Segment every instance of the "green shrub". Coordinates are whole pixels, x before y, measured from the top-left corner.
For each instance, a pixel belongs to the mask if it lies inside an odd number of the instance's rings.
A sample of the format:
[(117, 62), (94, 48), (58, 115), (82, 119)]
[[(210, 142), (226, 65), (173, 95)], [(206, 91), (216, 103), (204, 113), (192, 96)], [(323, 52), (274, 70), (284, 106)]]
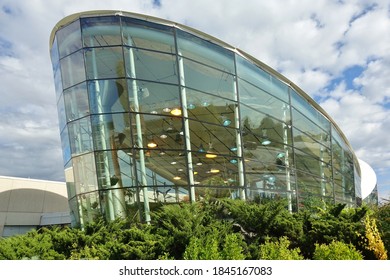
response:
[(290, 249), (290, 242), (287, 237), (279, 237), (278, 241), (273, 241), (267, 240), (264, 244), (260, 245), (259, 252), (259, 259), (268, 260), (303, 260), (303, 258), (300, 254), (300, 249), (298, 248)]
[(313, 260), (362, 260), (363, 258), (362, 254), (351, 244), (346, 244), (342, 242), (338, 241), (333, 241), (329, 244), (315, 244), (315, 251), (313, 255)]

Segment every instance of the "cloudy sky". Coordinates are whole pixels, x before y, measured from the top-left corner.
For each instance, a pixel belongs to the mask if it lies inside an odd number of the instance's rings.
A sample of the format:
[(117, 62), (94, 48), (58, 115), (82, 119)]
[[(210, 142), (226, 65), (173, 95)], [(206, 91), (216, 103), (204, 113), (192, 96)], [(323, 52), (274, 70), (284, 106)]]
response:
[(358, 157), (370, 164), (377, 173), (380, 198), (390, 198), (390, 0), (276, 0), (270, 1), (250, 0), (96, 0), (0, 0), (0, 175), (52, 180), (64, 180), (53, 79), (49, 51), (49, 37), (52, 29), (57, 22), (69, 14), (88, 10), (113, 9), (148, 14), (188, 25), (214, 36), (247, 52), (280, 72), (300, 87), (318, 102), (336, 121), (349, 139)]

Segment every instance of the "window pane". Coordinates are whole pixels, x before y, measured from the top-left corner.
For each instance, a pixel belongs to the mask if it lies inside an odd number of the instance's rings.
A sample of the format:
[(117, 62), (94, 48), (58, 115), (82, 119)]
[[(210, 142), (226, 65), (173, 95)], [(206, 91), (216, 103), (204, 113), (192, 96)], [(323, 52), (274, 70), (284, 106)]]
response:
[(168, 115), (172, 117), (175, 116), (170, 112), (175, 108), (181, 109), (180, 103), (179, 86), (166, 85), (157, 83), (150, 82), (146, 82), (134, 80), (128, 80), (128, 85), (130, 100), (130, 107), (132, 111), (136, 111), (135, 104), (135, 98), (138, 97), (137, 99), (139, 106), (138, 110), (145, 113), (156, 114)]
[(62, 150), (63, 160), (64, 166), (71, 158), (71, 151), (69, 139), (68, 129), (66, 126), (65, 128), (61, 133), (61, 138)]
[(181, 30), (177, 30), (178, 46), (179, 50), (179, 54), (187, 58), (189, 58), (201, 63), (209, 65), (231, 74), (235, 74), (234, 65), (234, 56), (232, 52), (217, 45), (190, 34)]
[(117, 114), (95, 115), (91, 116), (92, 127), (95, 150), (99, 150), (120, 149), (127, 148), (131, 147), (130, 137), (129, 120), (128, 114), (123, 114), (119, 113)]
[(72, 156), (85, 152), (92, 151), (93, 147), (92, 143), (90, 119), (86, 117), (68, 124), (70, 144)]
[(265, 146), (281, 148), (283, 145), (292, 143), (291, 136), (291, 128), (284, 123), (274, 119), (265, 114), (252, 109), (243, 105), (240, 106), (241, 124), (241, 128), (243, 132), (243, 140), (249, 146), (255, 145), (256, 146)]
[(90, 104), (91, 113), (96, 113), (98, 114), (102, 113), (121, 112), (125, 112), (129, 110), (128, 101), (127, 86), (125, 80), (97, 80), (88, 82), (88, 88), (89, 92)]
[(79, 156), (73, 158), (73, 169), (74, 173), (75, 185), (76, 194), (81, 194), (96, 191), (98, 188), (96, 176), (95, 162), (95, 158), (93, 153), (87, 153), (87, 154)]
[(80, 51), (73, 54), (62, 59), (61, 61), (62, 87), (65, 89), (72, 86), (77, 84), (85, 80), (85, 73), (84, 64), (83, 53), (84, 52)]
[(209, 93), (222, 97), (232, 99), (234, 100), (234, 95), (235, 90), (233, 81), (234, 79), (232, 75), (225, 73), (191, 61), (184, 58), (184, 69), (185, 85), (191, 88), (200, 90)]
[(320, 127), (328, 133), (330, 132), (330, 123), (323, 115), (310, 105), (310, 103), (302, 98), (299, 94), (294, 91), (292, 91), (291, 98), (291, 102), (293, 107), (303, 114), (306, 117), (313, 121), (316, 125)]
[(62, 131), (64, 128), (66, 124), (66, 115), (65, 110), (64, 99), (62, 95), (58, 101), (57, 108), (59, 124), (60, 131)]
[(240, 79), (239, 82), (239, 89), (240, 103), (244, 104), (254, 109), (274, 117), (287, 123), (290, 122), (290, 113), (289, 106), (285, 103), (266, 92)]
[(87, 79), (103, 79), (110, 78), (125, 77), (122, 48), (120, 47), (105, 47), (103, 48), (91, 48), (86, 51), (86, 63)]
[(284, 101), (288, 102), (289, 98), (288, 93), (288, 86), (262, 69), (243, 58), (237, 55), (237, 76), (247, 81), (257, 87), (279, 98)]
[(87, 91), (85, 82), (81, 84), (64, 91), (64, 95), (66, 112), (68, 122), (85, 116), (89, 114), (89, 109)]
[(217, 124), (227, 127), (235, 127), (235, 116), (234, 111), (237, 104), (236, 102), (218, 97), (200, 92), (190, 89), (186, 89), (187, 99), (187, 104), (188, 114), (189, 118), (200, 121), (205, 122)]
[(297, 131), (298, 135), (294, 135), (294, 137), (300, 137), (304, 139), (310, 138), (318, 142), (328, 146), (330, 145), (330, 138), (328, 134), (313, 122), (313, 119), (308, 118), (302, 114), (298, 112), (295, 108), (293, 108), (292, 113), (293, 123), (294, 127), (298, 128), (301, 132), (300, 133)]
[(178, 84), (177, 68), (176, 57), (173, 55), (160, 53), (158, 52), (129, 48), (125, 48), (125, 56), (127, 77), (146, 80), (152, 81), (169, 83)]
[(130, 46), (140, 48), (155, 50), (165, 52), (175, 53), (175, 44), (173, 36), (173, 28), (165, 26), (154, 24), (150, 22), (127, 18), (122, 18), (123, 38), (124, 44)]
[(78, 20), (74, 22), (65, 27), (60, 29), (56, 34), (59, 46), (59, 50), (60, 58), (61, 58), (78, 50), (81, 48), (81, 38), (80, 23)]
[(121, 45), (121, 37), (120, 28), (119, 17), (98, 17), (96, 18), (82, 18), (81, 21), (82, 32), (84, 45), (86, 47), (98, 47), (112, 45)]

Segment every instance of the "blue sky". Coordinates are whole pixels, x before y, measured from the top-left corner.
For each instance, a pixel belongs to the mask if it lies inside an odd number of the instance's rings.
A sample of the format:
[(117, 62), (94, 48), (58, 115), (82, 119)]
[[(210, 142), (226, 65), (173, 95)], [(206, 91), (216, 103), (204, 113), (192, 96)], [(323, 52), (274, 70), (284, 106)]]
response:
[(58, 21), (70, 14), (83, 11), (104, 9), (121, 10), (151, 15), (188, 25), (218, 38), (247, 52), (280, 72), (300, 87), (317, 101), (339, 125), (350, 141), (358, 157), (370, 164), (377, 174), (380, 197), (390, 198), (390, 114), (390, 0), (371, 1), (367, 0), (279, 0), (269, 1), (247, 0), (199, 0), (195, 1), (185, 0), (58, 0), (54, 1), (40, 0), (0, 0), (0, 175), (53, 180), (64, 180), (54, 88), (49, 53), (49, 38), (51, 30)]

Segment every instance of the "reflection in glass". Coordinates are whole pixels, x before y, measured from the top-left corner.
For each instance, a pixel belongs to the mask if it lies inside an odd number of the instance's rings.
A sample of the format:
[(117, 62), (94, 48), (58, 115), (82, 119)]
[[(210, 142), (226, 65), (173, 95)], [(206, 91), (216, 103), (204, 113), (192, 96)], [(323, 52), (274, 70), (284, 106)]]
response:
[(104, 47), (100, 48), (92, 48), (86, 49), (85, 56), (86, 71), (87, 79), (105, 79), (112, 78), (125, 77), (125, 73), (123, 59), (122, 47)]
[(67, 88), (77, 84), (85, 80), (85, 74), (84, 65), (83, 52), (79, 51), (71, 55), (64, 58), (60, 61), (61, 67), (62, 83), (62, 87), (63, 89), (67, 89)]
[(84, 47), (97, 47), (113, 45), (121, 45), (121, 37), (119, 21), (119, 17), (94, 17), (90, 18), (82, 18), (81, 23)]
[(63, 28), (59, 29), (56, 33), (56, 37), (58, 42), (59, 50), (59, 57), (62, 58), (80, 49), (81, 47), (81, 39), (80, 24), (79, 20), (76, 20)]

